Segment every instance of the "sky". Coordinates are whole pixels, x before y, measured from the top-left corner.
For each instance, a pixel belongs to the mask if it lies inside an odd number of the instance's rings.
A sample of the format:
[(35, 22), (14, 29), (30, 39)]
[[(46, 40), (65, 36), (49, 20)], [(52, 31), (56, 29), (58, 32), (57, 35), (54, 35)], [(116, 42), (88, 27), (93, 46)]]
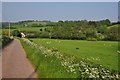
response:
[(99, 20), (108, 19), (112, 21), (112, 22), (116, 22), (118, 19), (118, 2), (2, 2), (2, 21), (11, 21), (11, 22), (15, 21), (30, 20), (48, 20), (52, 21), (67, 20)]
[(0, 0), (3, 2), (116, 2), (120, 1), (120, 0)]

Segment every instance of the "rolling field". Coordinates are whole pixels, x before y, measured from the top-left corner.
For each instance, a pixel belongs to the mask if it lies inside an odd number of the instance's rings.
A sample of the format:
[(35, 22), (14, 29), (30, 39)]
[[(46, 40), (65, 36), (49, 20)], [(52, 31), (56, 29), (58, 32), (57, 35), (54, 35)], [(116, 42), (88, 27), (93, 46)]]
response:
[[(19, 30), (21, 32), (40, 32), (40, 29), (43, 29), (43, 31), (45, 27), (19, 27), (15, 29), (10, 29), (11, 34), (10, 32), (11, 36), (12, 35), (12, 31), (17, 30)], [(0, 29), (0, 32), (1, 30), (3, 35), (8, 35), (9, 33), (9, 29)]]
[(72, 40), (64, 40), (48, 39), (29, 39), (35, 43), (37, 43), (39, 45), (46, 46), (44, 47), (52, 48), (57, 50), (63, 54), (68, 55), (72, 55), (76, 57), (78, 59), (85, 58), (85, 59), (87, 58), (91, 60), (92, 62), (103, 65), (104, 67), (109, 68), (114, 70), (118, 70), (118, 54), (117, 52), (118, 48), (118, 44), (117, 42), (103, 41), (88, 41)]
[[(11, 29), (11, 33), (13, 30), (26, 31), (36, 31), (36, 32), (40, 31), (41, 28), (46, 28), (44, 27), (19, 27), (15, 29)], [(10, 30), (8, 29), (2, 29), (3, 32), (6, 32), (4, 31), (8, 32)]]
[(19, 27), (21, 28), (16, 28), (21, 31), (27, 31), (25, 32), (30, 31), (32, 31), (39, 32), (41, 28), (42, 29), (46, 27), (27, 27), (23, 28), (25, 27)]

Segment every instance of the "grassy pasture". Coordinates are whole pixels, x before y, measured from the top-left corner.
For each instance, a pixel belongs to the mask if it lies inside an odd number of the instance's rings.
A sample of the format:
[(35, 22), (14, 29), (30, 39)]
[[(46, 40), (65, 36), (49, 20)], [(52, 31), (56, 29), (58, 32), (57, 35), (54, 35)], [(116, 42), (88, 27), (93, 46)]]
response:
[[(13, 32), (11, 31), (18, 30), (22, 32), (40, 32), (40, 29), (43, 29), (43, 31), (45, 27), (18, 27), (15, 29), (10, 29), (11, 34)], [(3, 35), (8, 35), (9, 33), (9, 29), (0, 29), (0, 31), (1, 31)]]
[[(10, 29), (11, 31), (15, 30), (24, 31), (37, 31), (37, 32), (41, 30), (39, 29), (44, 29), (46, 27), (19, 27), (15, 29)], [(8, 33), (9, 29), (2, 29), (3, 33), (5, 31), (7, 31)]]
[[(95, 63), (103, 65), (103, 66), (114, 70), (118, 70), (118, 52), (117, 54), (118, 46), (118, 42), (104, 41), (88, 41), (72, 40), (65, 40), (49, 39), (29, 39), (31, 40), (35, 43), (39, 44), (37, 45), (42, 45), (49, 48), (54, 48), (58, 50), (60, 52), (67, 55), (72, 55), (78, 58), (79, 59), (84, 58), (88, 58), (90, 59)], [(97, 60), (94, 59), (99, 59)]]
[(34, 31), (39, 32), (41, 30), (39, 29), (44, 29), (46, 27), (27, 27), (23, 28), (25, 27), (19, 27), (21, 28), (16, 28), (21, 31), (27, 31), (25, 32), (30, 31)]

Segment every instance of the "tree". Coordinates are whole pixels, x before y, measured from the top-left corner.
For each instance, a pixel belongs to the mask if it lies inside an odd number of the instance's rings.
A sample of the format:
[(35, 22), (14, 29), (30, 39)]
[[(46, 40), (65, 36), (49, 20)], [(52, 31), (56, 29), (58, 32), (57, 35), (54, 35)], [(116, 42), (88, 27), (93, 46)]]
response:
[(97, 25), (95, 21), (89, 21), (88, 25), (91, 25), (93, 27), (97, 27)]
[(97, 34), (96, 29), (94, 28), (87, 28), (85, 29), (86, 33), (86, 37), (89, 38), (96, 38)]
[(111, 27), (108, 31), (107, 36), (107, 40), (120, 40), (120, 32), (119, 32), (120, 30), (120, 26), (116, 26), (118, 27)]
[(109, 19), (107, 19), (104, 21), (107, 26), (109, 26), (111, 23)]
[(8, 28), (9, 24), (8, 22), (2, 22), (2, 28)]
[(107, 33), (107, 26), (105, 25), (104, 25), (97, 27), (98, 34), (99, 33), (103, 34)]
[(100, 21), (100, 23), (103, 25), (107, 25), (108, 27), (111, 23), (109, 19), (104, 20)]

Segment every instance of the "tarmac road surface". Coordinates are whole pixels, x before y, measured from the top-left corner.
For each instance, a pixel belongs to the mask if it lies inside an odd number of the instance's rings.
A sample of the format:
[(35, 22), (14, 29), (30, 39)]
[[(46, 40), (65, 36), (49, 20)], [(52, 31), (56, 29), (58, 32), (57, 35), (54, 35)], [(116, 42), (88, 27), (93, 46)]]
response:
[[(26, 54), (19, 40), (18, 39), (14, 39), (13, 41), (2, 50), (2, 57), (0, 56), (0, 60), (2, 58), (2, 61), (0, 63), (2, 62), (2, 66), (0, 65), (2, 68), (2, 78), (37, 78), (37, 76), (36, 72), (35, 72), (33, 67), (29, 60), (26, 58)], [(0, 71), (0, 75), (1, 77), (1, 73)], [(0, 54), (1, 55), (1, 52)]]

